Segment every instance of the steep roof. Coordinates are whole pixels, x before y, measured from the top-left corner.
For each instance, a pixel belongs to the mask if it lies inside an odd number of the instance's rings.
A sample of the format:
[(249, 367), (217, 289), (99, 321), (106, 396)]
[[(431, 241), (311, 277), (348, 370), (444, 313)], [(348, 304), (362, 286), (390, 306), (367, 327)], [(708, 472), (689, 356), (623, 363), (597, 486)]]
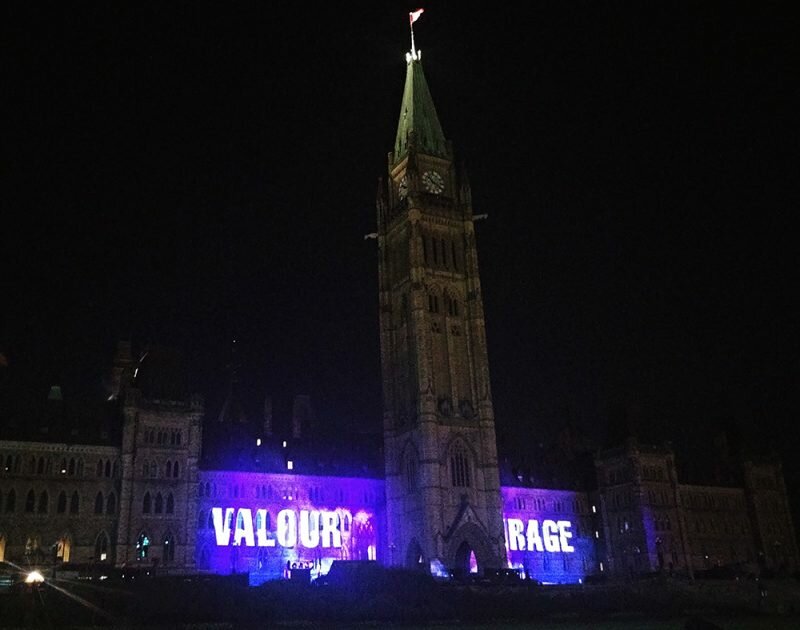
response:
[(423, 153), (443, 157), (447, 157), (447, 143), (439, 121), (433, 101), (425, 78), (420, 60), (409, 55), (408, 59), (405, 86), (401, 107), (394, 150), (394, 160), (398, 161), (407, 154), (410, 135), (413, 131), (416, 141), (416, 149)]

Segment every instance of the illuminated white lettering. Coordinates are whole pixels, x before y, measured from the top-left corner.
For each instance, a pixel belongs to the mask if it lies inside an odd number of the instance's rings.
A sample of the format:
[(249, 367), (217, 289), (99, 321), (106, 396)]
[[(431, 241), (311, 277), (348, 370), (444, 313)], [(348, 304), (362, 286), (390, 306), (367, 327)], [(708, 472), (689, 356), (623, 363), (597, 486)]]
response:
[(253, 526), (251, 510), (246, 508), (240, 508), (237, 513), (236, 526), (233, 545), (241, 545), (243, 538), (246, 546), (251, 547), (255, 546)]
[(212, 508), (212, 514), (217, 546), (227, 546), (230, 541), (230, 525), (234, 512), (233, 508), (225, 508), (225, 517), (223, 520), (223, 513), (222, 508)]
[(558, 527), (557, 523), (551, 520), (544, 520), (542, 526), (542, 538), (543, 536), (545, 550), (549, 552), (556, 552), (560, 551), (559, 540), (557, 533), (558, 533)]
[[(268, 509), (260, 509), (252, 510), (248, 508), (230, 508), (213, 507), (212, 514), (217, 546), (239, 545), (265, 547), (274, 547), (278, 545), (289, 548), (299, 545), (305, 548), (313, 549), (320, 546), (342, 548), (342, 534), (340, 527), (342, 516), (336, 511), (314, 510), (301, 510), (298, 514), (295, 510), (285, 509), (279, 512), (275, 521), (274, 534), (267, 529)], [(234, 514), (237, 521), (234, 527)]]
[[(575, 536), (571, 530), (572, 523), (567, 520), (544, 520), (541, 525), (541, 530), (539, 521), (534, 519), (528, 519), (526, 529), (523, 520), (518, 518), (505, 518), (507, 537), (507, 544), (509, 551), (544, 551), (552, 553), (557, 552), (571, 553), (575, 552), (575, 547), (571, 545), (570, 540)], [(522, 536), (523, 528), (525, 529), (525, 537)]]
[(524, 525), (521, 519), (511, 518), (507, 519), (508, 533), (508, 541), (510, 550), (514, 551), (521, 550), (525, 550), (525, 541), (522, 532), (524, 528)]
[(530, 550), (543, 551), (542, 540), (539, 533), (539, 525), (537, 520), (531, 520), (528, 521), (527, 534), (527, 549)]
[(341, 540), (341, 533), (338, 528), (338, 516), (336, 512), (321, 512), (320, 516), (322, 528), (321, 526), (322, 547), (327, 548), (333, 547), (338, 548), (342, 547)]
[(284, 509), (279, 512), (277, 517), (276, 530), (277, 540), (280, 545), (284, 547), (294, 547), (297, 542), (297, 520), (295, 512), (289, 509)]
[(320, 512), (315, 510), (310, 511), (306, 510), (301, 510), (299, 523), (300, 529), (299, 535), (300, 539), (300, 543), (303, 547), (310, 548), (315, 548), (319, 545), (320, 539)]
[(573, 534), (570, 530), (571, 526), (570, 521), (561, 520), (557, 523), (559, 530), (560, 546), (562, 551), (565, 552), (570, 553), (575, 551), (574, 547), (570, 545), (568, 541), (572, 538)]
[(267, 509), (258, 509), (256, 519), (258, 525), (257, 530), (257, 541), (259, 547), (274, 547), (277, 542), (273, 539), (267, 537), (266, 521), (267, 517)]

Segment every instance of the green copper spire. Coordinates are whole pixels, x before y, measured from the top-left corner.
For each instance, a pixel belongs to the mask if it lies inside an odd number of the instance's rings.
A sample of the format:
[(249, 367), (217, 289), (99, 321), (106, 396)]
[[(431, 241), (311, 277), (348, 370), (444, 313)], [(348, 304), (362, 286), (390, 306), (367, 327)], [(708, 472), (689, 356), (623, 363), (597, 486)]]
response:
[(448, 157), (447, 145), (423, 71), (421, 63), (417, 54), (408, 54), (407, 59), (407, 71), (404, 91), (394, 150), (394, 160), (398, 161), (407, 154), (412, 131), (416, 142), (415, 148), (422, 153), (443, 157)]

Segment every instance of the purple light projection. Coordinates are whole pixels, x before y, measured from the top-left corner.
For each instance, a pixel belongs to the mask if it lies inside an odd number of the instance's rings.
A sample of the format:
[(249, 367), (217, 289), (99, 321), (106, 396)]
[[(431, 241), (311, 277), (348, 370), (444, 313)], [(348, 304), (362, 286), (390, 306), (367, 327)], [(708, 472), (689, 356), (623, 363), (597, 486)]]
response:
[(268, 580), (290, 577), (293, 569), (308, 569), (312, 579), (327, 572), (333, 560), (378, 560), (379, 516), (384, 502), (382, 481), (367, 479), (217, 471), (202, 473), (200, 511), (198, 519), (198, 568), (219, 573), (249, 573), (251, 585)]
[(587, 575), (596, 572), (596, 558), (591, 519), (588, 513), (587, 498), (585, 494), (566, 491), (508, 487), (502, 487), (507, 557), (509, 567), (519, 569), (524, 576), (546, 583), (579, 583)]

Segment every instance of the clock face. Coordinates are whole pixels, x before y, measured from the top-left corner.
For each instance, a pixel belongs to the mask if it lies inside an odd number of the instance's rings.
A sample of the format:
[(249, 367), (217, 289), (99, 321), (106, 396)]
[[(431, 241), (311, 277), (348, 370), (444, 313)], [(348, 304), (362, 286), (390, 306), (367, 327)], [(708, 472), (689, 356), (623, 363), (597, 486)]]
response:
[(441, 194), (444, 189), (444, 181), (441, 175), (435, 171), (426, 171), (422, 176), (422, 182), (426, 191), (433, 194)]
[(400, 199), (405, 199), (407, 195), (408, 191), (408, 184), (407, 179), (404, 174), (398, 185), (398, 195)]

